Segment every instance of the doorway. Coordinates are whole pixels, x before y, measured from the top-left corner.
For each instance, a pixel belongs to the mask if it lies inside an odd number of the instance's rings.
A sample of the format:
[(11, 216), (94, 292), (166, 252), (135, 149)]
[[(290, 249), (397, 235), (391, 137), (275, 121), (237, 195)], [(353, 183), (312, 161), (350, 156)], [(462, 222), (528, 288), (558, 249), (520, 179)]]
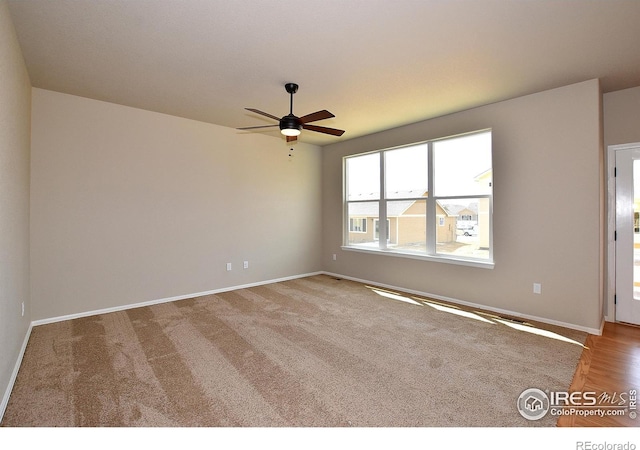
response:
[(613, 243), (615, 256), (613, 262), (615, 267), (614, 272), (614, 313), (615, 321), (640, 325), (640, 143), (609, 147), (610, 161), (614, 163), (614, 172), (615, 208), (610, 210), (614, 220), (613, 225)]

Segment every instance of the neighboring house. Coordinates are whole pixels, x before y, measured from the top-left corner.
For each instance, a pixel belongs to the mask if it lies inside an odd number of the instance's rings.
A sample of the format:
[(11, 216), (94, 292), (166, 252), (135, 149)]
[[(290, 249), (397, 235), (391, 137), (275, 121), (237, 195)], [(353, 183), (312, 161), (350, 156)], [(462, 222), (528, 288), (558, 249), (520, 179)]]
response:
[(457, 213), (459, 222), (469, 222), (473, 224), (477, 223), (478, 213), (477, 208), (477, 204), (471, 204), (465, 207)]
[[(387, 239), (389, 245), (411, 248), (424, 247), (426, 239), (426, 201), (427, 191), (421, 195), (426, 200), (391, 200), (387, 202), (387, 228), (388, 232)], [(349, 211), (349, 242), (353, 244), (374, 242), (379, 240), (379, 224), (378, 201), (351, 203)], [(438, 243), (454, 242), (456, 238), (456, 225), (457, 217), (437, 202), (436, 207), (436, 215), (438, 222), (436, 239)]]
[(457, 229), (465, 229), (470, 228), (478, 224), (478, 207), (477, 203), (472, 203), (468, 205), (455, 205), (449, 204), (445, 206), (450, 215), (457, 215)]

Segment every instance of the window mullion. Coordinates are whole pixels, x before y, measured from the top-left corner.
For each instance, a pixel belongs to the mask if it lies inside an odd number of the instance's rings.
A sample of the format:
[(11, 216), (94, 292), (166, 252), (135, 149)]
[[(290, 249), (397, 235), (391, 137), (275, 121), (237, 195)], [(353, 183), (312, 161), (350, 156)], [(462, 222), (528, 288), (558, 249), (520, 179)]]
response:
[(434, 167), (433, 146), (430, 141), (428, 144), (428, 169), (428, 178), (427, 182), (428, 190), (427, 198), (426, 229), (426, 250), (428, 255), (435, 255), (436, 251), (436, 224), (435, 220), (436, 210), (436, 201), (434, 195)]
[(379, 235), (383, 237), (378, 239), (379, 243), (379, 248), (383, 250), (387, 248), (387, 242), (386, 238), (387, 234), (387, 207), (385, 183), (385, 152), (381, 151), (380, 154), (380, 190), (379, 213), (378, 229)]

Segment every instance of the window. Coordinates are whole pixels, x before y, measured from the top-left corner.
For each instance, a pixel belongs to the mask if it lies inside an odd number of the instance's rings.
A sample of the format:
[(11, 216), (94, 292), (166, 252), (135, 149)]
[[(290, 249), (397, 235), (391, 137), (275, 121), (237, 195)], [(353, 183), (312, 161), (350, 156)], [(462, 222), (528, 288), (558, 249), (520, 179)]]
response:
[[(412, 257), (484, 264), (492, 262), (492, 167), (491, 130), (472, 133), (344, 158), (345, 192), (345, 248), (369, 251), (380, 251)], [(373, 226), (368, 231), (367, 222)], [(382, 235), (388, 239), (378, 239)]]
[(351, 232), (355, 232), (366, 233), (366, 218), (350, 218), (350, 230)]

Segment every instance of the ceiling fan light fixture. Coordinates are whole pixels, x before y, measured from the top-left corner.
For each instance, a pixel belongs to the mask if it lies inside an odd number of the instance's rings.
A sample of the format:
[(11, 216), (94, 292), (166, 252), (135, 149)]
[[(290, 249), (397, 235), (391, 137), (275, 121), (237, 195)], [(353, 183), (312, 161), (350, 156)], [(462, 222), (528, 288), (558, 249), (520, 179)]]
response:
[(297, 136), (301, 134), (301, 132), (299, 129), (295, 128), (286, 128), (281, 130), (281, 133), (286, 136)]

